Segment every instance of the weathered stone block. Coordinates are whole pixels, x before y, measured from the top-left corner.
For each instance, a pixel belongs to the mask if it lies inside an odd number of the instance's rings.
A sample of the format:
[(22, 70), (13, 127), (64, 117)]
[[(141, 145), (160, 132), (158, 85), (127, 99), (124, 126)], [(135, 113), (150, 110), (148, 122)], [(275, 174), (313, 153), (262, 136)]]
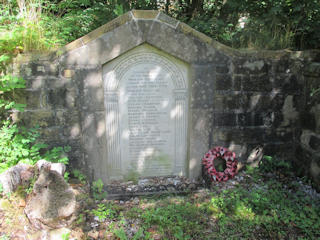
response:
[(74, 123), (72, 124), (71, 124), (63, 128), (63, 135), (64, 135), (66, 139), (80, 139), (81, 137), (81, 133), (82, 131), (80, 123)]
[(53, 143), (57, 142), (59, 144), (53, 144), (53, 146), (57, 145), (61, 145), (61, 140), (63, 139), (62, 134), (62, 126), (60, 127), (44, 127), (39, 129), (40, 137), (40, 139), (44, 141), (50, 145)]
[(106, 171), (111, 170), (108, 167), (107, 161), (102, 161), (102, 159), (107, 159), (107, 141), (106, 134), (103, 129), (105, 129), (105, 112), (100, 113), (87, 113), (83, 114), (81, 126), (82, 126), (82, 138), (85, 143), (83, 146), (83, 151), (85, 152), (84, 159), (86, 163), (87, 168), (88, 168), (86, 172), (90, 173), (91, 177), (93, 172), (94, 179), (100, 178), (107, 183), (109, 180)]
[(267, 129), (264, 136), (264, 141), (267, 142), (275, 142), (280, 141), (284, 143), (287, 142), (292, 142), (294, 138), (294, 134), (293, 129), (283, 128), (269, 128), (271, 129)]
[[(175, 56), (187, 62), (200, 64), (204, 63), (208, 63), (209, 58), (211, 63), (217, 55), (219, 53), (211, 48), (203, 41), (199, 38), (187, 35), (159, 22), (154, 22), (148, 34), (147, 42), (152, 45), (158, 48), (167, 53)], [(158, 32), (162, 32), (164, 34), (159, 35)]]
[(237, 91), (241, 91), (242, 89), (242, 77), (243, 79), (242, 75), (237, 75), (233, 74), (232, 76), (233, 80), (233, 90)]
[(68, 110), (62, 109), (64, 110), (57, 110), (56, 113), (56, 117), (57, 125), (62, 126), (70, 126), (76, 123), (79, 123), (80, 121), (80, 115), (78, 111), (76, 110)]
[(180, 21), (177, 29), (183, 33), (194, 37), (204, 43), (211, 44), (213, 40), (209, 37), (202, 33), (197, 31), (186, 24), (181, 22)]
[(238, 122), (239, 126), (263, 126), (264, 124), (265, 113), (253, 113), (249, 112), (251, 113), (242, 113), (238, 114)]
[[(192, 103), (191, 103), (193, 108), (208, 108), (212, 106), (212, 100), (211, 96), (215, 95), (214, 94), (214, 85), (215, 71), (213, 66), (209, 65), (195, 65), (194, 68), (194, 79), (191, 86), (192, 88)], [(203, 81), (203, 79), (207, 79), (207, 81)]]
[(216, 72), (220, 74), (225, 74), (229, 72), (229, 68), (228, 65), (223, 65), (221, 66), (217, 66), (216, 68)]
[(315, 184), (317, 190), (320, 190), (320, 154), (312, 150), (304, 145), (298, 145), (295, 152), (295, 158), (293, 158), (293, 165), (296, 172), (297, 173), (301, 176), (307, 176), (311, 178)]
[(22, 66), (21, 64), (19, 71), (19, 75), (24, 78), (27, 78), (29, 77), (33, 74), (32, 71), (31, 63), (30, 65), (28, 64), (23, 64)]
[(246, 77), (242, 79), (242, 87), (244, 91), (257, 91), (261, 92), (270, 91), (272, 90), (272, 84), (271, 80), (269, 76), (265, 74), (260, 74), (258, 75), (250, 75), (250, 77)]
[(278, 94), (267, 94), (259, 93), (256, 93), (252, 94), (248, 94), (249, 100), (249, 106), (248, 110), (253, 111), (260, 112), (277, 111), (283, 107), (285, 96), (280, 93)]
[(145, 42), (148, 36), (150, 28), (152, 27), (152, 23), (154, 22), (148, 21), (137, 19), (134, 23), (130, 24), (131, 30), (131, 32), (135, 32), (135, 34), (139, 37), (139, 41), (144, 42)]
[(223, 142), (227, 144), (228, 145), (231, 143), (237, 144), (248, 143), (263, 143), (264, 137), (263, 139), (264, 133), (264, 129), (258, 128), (245, 128), (239, 129), (227, 128), (223, 128), (221, 129), (215, 129), (213, 132), (213, 142)]
[(54, 112), (46, 110), (38, 110), (34, 111), (25, 111), (21, 113), (19, 113), (19, 119), (20, 119), (27, 125), (25, 126), (34, 127), (35, 125), (39, 125), (41, 127), (55, 126), (55, 119)]
[(190, 177), (194, 179), (199, 177), (201, 173), (201, 164), (199, 164), (199, 159), (201, 159), (208, 150), (210, 146), (209, 143), (209, 139), (210, 133), (209, 129), (212, 129), (212, 114), (209, 110), (205, 109), (196, 109), (192, 111), (191, 120), (191, 124), (190, 129), (194, 129), (190, 133), (190, 152), (189, 171)]
[(296, 92), (302, 92), (303, 88), (303, 87), (302, 83), (300, 83), (295, 75), (291, 75), (286, 74), (282, 75), (277, 75), (275, 80), (274, 83), (274, 87), (281, 89), (281, 91), (285, 93)]
[(269, 73), (269, 69), (270, 67), (266, 60), (262, 59), (255, 59), (241, 58), (237, 58), (233, 60), (234, 72), (236, 74), (267, 74)]
[(314, 62), (310, 64), (307, 64), (304, 70), (304, 75), (309, 76), (316, 76), (314, 77), (320, 76), (320, 63), (318, 62)]
[(66, 88), (57, 88), (48, 91), (48, 102), (47, 102), (50, 107), (53, 108), (59, 109), (60, 108), (71, 108), (75, 107), (77, 95), (76, 90), (75, 88), (68, 89)]
[(83, 110), (88, 111), (103, 111), (104, 109), (104, 95), (103, 88), (97, 87), (91, 87), (83, 89), (82, 98), (87, 100), (83, 102), (82, 101), (81, 107)]
[(218, 74), (216, 75), (215, 84), (215, 90), (231, 90), (232, 88), (232, 80), (230, 75), (225, 75), (227, 74), (221, 75), (222, 74)]
[(314, 135), (312, 136), (311, 136), (309, 144), (310, 146), (313, 150), (318, 151), (320, 152), (320, 137), (315, 135)]
[(237, 115), (233, 113), (214, 113), (213, 116), (214, 116), (213, 121), (213, 125), (214, 127), (225, 126), (236, 126), (237, 124), (237, 119), (236, 121)]
[(63, 126), (63, 131), (62, 129), (63, 136), (67, 139), (77, 139), (81, 137), (81, 133), (82, 131), (81, 126), (81, 122), (80, 113), (77, 111), (70, 111), (60, 110), (56, 112), (56, 115), (57, 125), (62, 126)]
[(159, 13), (158, 11), (150, 10), (142, 10), (144, 11), (138, 10), (133, 10), (132, 13), (135, 18), (144, 19), (155, 19)]
[(248, 96), (243, 94), (219, 94), (215, 93), (213, 99), (213, 107), (215, 111), (237, 110), (243, 110), (248, 109), (248, 105), (249, 101), (248, 100)]
[(157, 15), (157, 20), (158, 20), (167, 24), (173, 27), (174, 28), (176, 28), (178, 26), (179, 22), (179, 21), (175, 19), (170, 17), (167, 15), (160, 12), (158, 16)]
[(290, 64), (288, 59), (279, 59), (281, 60), (273, 61), (272, 65), (273, 69), (273, 71), (277, 74), (283, 74), (288, 72), (290, 68)]
[(26, 105), (26, 109), (34, 109), (41, 108), (45, 104), (43, 95), (42, 91), (33, 91), (22, 89), (17, 89), (19, 90), (15, 90), (14, 94), (13, 99), (16, 103), (24, 104)]
[(68, 78), (72, 78), (74, 76), (75, 72), (74, 70), (70, 69), (66, 69), (64, 70), (63, 71), (63, 77)]
[(26, 81), (26, 88), (32, 90), (38, 90), (43, 89), (47, 87), (47, 82), (49, 82), (53, 79), (56, 79), (56, 77), (46, 76), (30, 76), (32, 77), (24, 78)]

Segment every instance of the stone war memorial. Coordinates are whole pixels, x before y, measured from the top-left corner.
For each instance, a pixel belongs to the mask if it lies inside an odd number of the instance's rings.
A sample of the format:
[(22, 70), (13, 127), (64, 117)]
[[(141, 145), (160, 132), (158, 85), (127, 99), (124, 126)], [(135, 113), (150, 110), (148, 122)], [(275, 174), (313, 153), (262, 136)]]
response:
[[(57, 51), (46, 55), (22, 55), (15, 62), (16, 74), (26, 78), (27, 86), (23, 93), (28, 108), (15, 116), (31, 126), (39, 123), (44, 138), (53, 146), (68, 145), (72, 148), (70, 155), (72, 165), (83, 170), (93, 180), (101, 179), (106, 185), (114, 180), (127, 181), (137, 178), (165, 176), (181, 176), (197, 181), (201, 176), (201, 158), (213, 146), (223, 146), (236, 153), (239, 163), (238, 167), (247, 164), (253, 164), (261, 158), (263, 154), (275, 154), (279, 153), (299, 165), (296, 154), (300, 146), (300, 134), (308, 135), (303, 126), (310, 124), (303, 117), (302, 110), (306, 109), (306, 87), (311, 76), (305, 68), (315, 61), (320, 57), (319, 52), (262, 51), (241, 51), (226, 47), (185, 24), (157, 11), (134, 10), (119, 17)], [(315, 169), (320, 169), (320, 163), (310, 158), (302, 163), (304, 172), (319, 180), (319, 171), (310, 172), (310, 165)], [(318, 156), (319, 146), (313, 146), (302, 149)], [(316, 127), (309, 133), (316, 139), (319, 135), (319, 122), (315, 121)]]

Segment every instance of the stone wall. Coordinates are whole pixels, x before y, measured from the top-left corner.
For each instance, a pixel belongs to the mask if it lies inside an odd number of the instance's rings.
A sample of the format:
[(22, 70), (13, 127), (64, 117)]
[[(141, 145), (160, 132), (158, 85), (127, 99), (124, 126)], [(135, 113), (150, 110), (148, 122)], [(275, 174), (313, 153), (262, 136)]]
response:
[(312, 179), (316, 186), (319, 191), (320, 189), (320, 54), (314, 61), (307, 64), (306, 65), (303, 71), (305, 82), (305, 103), (304, 108), (302, 108), (300, 112), (301, 116), (301, 122), (302, 130), (298, 146), (296, 150), (296, 157), (294, 163), (297, 173), (301, 176), (306, 176)]
[[(204, 153), (213, 146), (222, 145), (237, 153), (241, 162), (254, 161), (260, 158), (262, 153), (273, 155), (277, 153), (287, 157), (293, 156), (301, 134), (301, 109), (305, 109), (305, 88), (307, 75), (301, 72), (309, 62), (316, 58), (316, 54), (312, 52), (270, 51), (240, 51), (229, 48), (200, 33), (186, 25), (161, 13), (154, 11), (132, 11), (116, 19), (66, 46), (61, 50), (42, 56), (31, 55), (18, 57), (15, 64), (16, 74), (27, 79), (27, 89), (20, 92), (21, 99), (29, 104), (26, 111), (15, 116), (29, 126), (39, 124), (44, 138), (52, 145), (69, 145), (73, 148), (70, 154), (73, 165), (83, 169), (94, 179), (101, 178), (108, 183), (106, 160), (106, 147), (107, 142), (105, 124), (105, 108), (102, 72), (102, 66), (128, 51), (142, 44), (148, 44), (189, 64), (191, 73), (190, 86), (190, 103), (188, 149), (189, 178), (197, 178), (201, 172), (201, 159)], [(310, 113), (318, 114), (319, 112), (310, 109)], [(316, 130), (319, 135), (319, 122)]]

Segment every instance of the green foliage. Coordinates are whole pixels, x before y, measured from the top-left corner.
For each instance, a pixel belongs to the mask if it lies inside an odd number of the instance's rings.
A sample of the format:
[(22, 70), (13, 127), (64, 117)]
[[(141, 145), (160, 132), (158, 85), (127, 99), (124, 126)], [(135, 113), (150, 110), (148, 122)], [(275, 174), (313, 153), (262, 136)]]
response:
[(319, 48), (320, 33), (316, 29), (320, 22), (320, 5), (317, 0), (309, 0), (305, 1), (293, 0), (280, 0), (276, 1), (270, 0), (261, 1), (247, 0), (231, 0), (225, 1), (220, 0), (216, 1), (203, 1), (203, 4), (197, 7), (192, 3), (183, 2), (175, 5), (174, 8), (170, 8), (169, 14), (180, 19), (200, 31), (227, 45), (238, 48), (273, 49), (278, 49), (289, 48), (296, 49)]
[(40, 158), (40, 150), (46, 147), (46, 145), (35, 142), (39, 135), (36, 128), (33, 128), (28, 130), (25, 128), (19, 128), (16, 124), (10, 125), (10, 121), (6, 121), (1, 128), (0, 133), (0, 172), (2, 172), (8, 168), (15, 165), (20, 162), (25, 163), (31, 164), (35, 164)]
[(266, 173), (267, 172), (276, 173), (280, 173), (284, 175), (290, 175), (292, 171), (292, 168), (290, 163), (281, 159), (277, 158), (278, 157), (273, 157), (265, 155), (262, 159), (260, 163), (259, 168), (262, 172)]
[(312, 89), (311, 90), (310, 97), (313, 97), (319, 94), (320, 94), (320, 88), (314, 88)]
[(93, 198), (96, 200), (101, 200), (105, 198), (106, 198), (107, 194), (103, 189), (104, 184), (103, 183), (101, 179), (97, 179), (99, 180), (93, 182), (92, 185), (92, 190)]
[[(162, 234), (166, 233), (169, 239), (204, 239), (204, 235), (201, 235), (201, 228), (202, 228), (199, 224), (203, 216), (203, 212), (201, 211), (195, 206), (187, 202), (177, 204), (171, 203), (162, 207), (158, 206), (148, 209), (142, 213), (141, 218), (143, 220), (145, 228), (147, 229), (155, 225)], [(197, 235), (193, 235), (196, 231)]]
[(72, 173), (72, 175), (76, 178), (83, 184), (85, 184), (87, 179), (86, 176), (77, 169), (73, 169), (71, 173)]
[(48, 150), (43, 154), (40, 153), (48, 147), (45, 143), (37, 142), (37, 140), (40, 135), (38, 131), (38, 127), (27, 129), (23, 127), (19, 127), (15, 124), (10, 124), (10, 121), (5, 121), (3, 125), (0, 130), (0, 172), (4, 171), (8, 168), (13, 166), (19, 163), (19, 162), (34, 165), (39, 159), (44, 159), (51, 162), (60, 162), (68, 165), (68, 157), (66, 156), (66, 152), (70, 151), (70, 147), (56, 147), (50, 150)]
[[(130, 239), (135, 240), (141, 239), (141, 238), (143, 235), (143, 229), (141, 228), (138, 230), (132, 238), (128, 238), (126, 233), (124, 229), (121, 226), (119, 229), (115, 229), (113, 232), (117, 238), (118, 237), (121, 240), (126, 240)], [(144, 239), (150, 239), (145, 237)]]
[(30, 181), (28, 184), (29, 185), (25, 188), (24, 189), (24, 190), (26, 194), (30, 194), (33, 190), (34, 184), (36, 181), (36, 176), (34, 176)]
[(10, 237), (8, 235), (4, 234), (0, 236), (0, 240), (10, 240)]
[[(284, 190), (278, 182), (274, 181), (267, 182), (266, 188), (255, 188), (248, 190), (244, 188), (240, 188), (231, 190), (226, 190), (217, 196), (213, 196), (210, 203), (206, 206), (210, 209), (211, 213), (219, 219), (218, 223), (220, 228), (225, 231), (233, 231), (228, 234), (240, 232), (247, 238), (254, 238), (255, 234), (255, 230), (258, 226), (260, 234), (268, 238), (285, 238), (285, 232), (292, 231), (289, 229), (297, 228), (306, 236), (311, 239), (316, 238), (320, 225), (319, 220), (319, 206), (309, 199), (305, 197), (303, 193), (290, 193)], [(236, 230), (231, 230), (234, 225)]]
[(66, 171), (64, 174), (64, 179), (67, 183), (69, 181), (70, 177), (69, 178), (70, 173)]
[(81, 212), (78, 216), (77, 221), (76, 219), (76, 224), (79, 225), (83, 224), (85, 221), (85, 215), (82, 213)]
[(52, 150), (46, 152), (45, 154), (41, 156), (42, 158), (42, 159), (55, 163), (62, 163), (66, 165), (68, 165), (69, 161), (68, 157), (66, 153), (68, 153), (71, 149), (71, 147), (69, 146), (66, 146), (62, 147), (55, 147), (51, 149)]
[(121, 229), (117, 229), (113, 231), (116, 236), (117, 237), (121, 240), (125, 240), (129, 239), (127, 237), (127, 235), (123, 228), (119, 228)]
[(112, 1), (94, 0), (70, 0), (60, 1), (30, 0), (25, 2), (25, 7), (19, 7), (16, 1), (6, 1), (0, 9), (0, 25), (4, 32), (10, 30), (16, 34), (16, 38), (22, 51), (43, 50), (64, 44), (80, 37), (132, 9), (146, 9), (163, 10), (168, 14), (183, 21), (202, 32), (227, 45), (240, 48), (277, 49), (290, 48), (296, 49), (319, 48), (320, 33), (317, 29), (320, 22), (320, 5), (317, 0), (308, 0), (304, 1), (294, 0), (281, 0), (275, 1), (269, 0), (259, 1), (249, 0), (187, 1), (123, 0)]
[(1, 35), (0, 46), (0, 53), (5, 47), (7, 52), (16, 54), (20, 52), (35, 51), (45, 51), (54, 48), (58, 44), (58, 40), (49, 32), (55, 30), (46, 28), (46, 14), (45, 10), (49, 1), (34, 0), (20, 1), (20, 4), (13, 0), (14, 1), (7, 1), (0, 6), (0, 13), (2, 13), (2, 17), (0, 19), (0, 29), (4, 34)]
[(69, 240), (70, 238), (70, 233), (63, 233), (61, 237), (62, 240)]
[(92, 211), (91, 211), (94, 216), (98, 217), (100, 221), (103, 221), (107, 219), (107, 218), (110, 219), (116, 218), (115, 217), (116, 212), (111, 208), (114, 207), (110, 204), (107, 204), (107, 205), (103, 203), (99, 203), (101, 204), (98, 204), (98, 208), (96, 209), (92, 209)]

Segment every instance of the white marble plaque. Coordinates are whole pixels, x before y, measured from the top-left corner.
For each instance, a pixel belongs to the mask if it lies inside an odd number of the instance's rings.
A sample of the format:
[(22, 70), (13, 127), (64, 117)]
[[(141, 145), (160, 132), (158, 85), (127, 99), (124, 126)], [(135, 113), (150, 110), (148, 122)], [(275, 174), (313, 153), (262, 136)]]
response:
[(122, 55), (118, 58), (106, 64), (103, 69), (104, 89), (106, 113), (107, 150), (108, 174), (111, 179), (130, 179), (131, 177), (150, 176), (185, 175), (187, 166), (187, 138), (188, 116), (188, 65), (148, 45), (144, 44)]

